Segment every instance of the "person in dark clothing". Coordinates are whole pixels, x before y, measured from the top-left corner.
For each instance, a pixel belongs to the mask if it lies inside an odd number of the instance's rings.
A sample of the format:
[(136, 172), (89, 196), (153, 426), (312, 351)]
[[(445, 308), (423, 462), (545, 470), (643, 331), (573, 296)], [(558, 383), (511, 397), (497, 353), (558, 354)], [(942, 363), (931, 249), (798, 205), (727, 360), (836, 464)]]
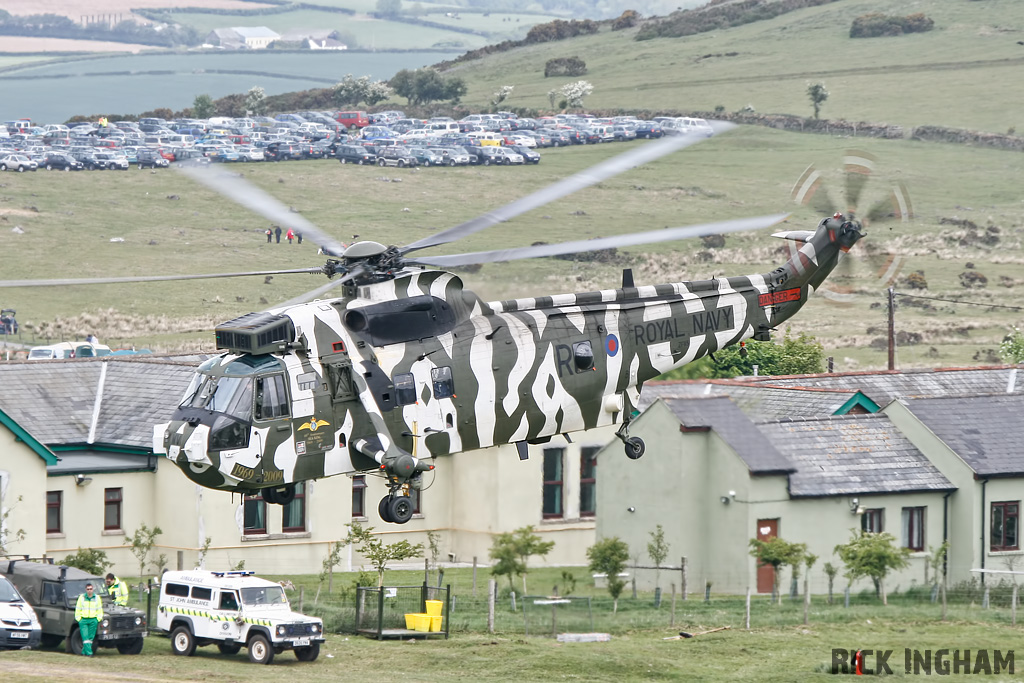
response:
[(280, 226), (276, 226), (275, 231), (276, 243), (280, 243), (281, 238), (282, 230)]
[(267, 238), (267, 243), (271, 243), (272, 241), (273, 232), (272, 229), (268, 228), (266, 232)]
[(299, 231), (295, 231), (295, 235), (297, 239), (298, 244), (302, 245), (302, 241), (303, 237), (301, 232)]

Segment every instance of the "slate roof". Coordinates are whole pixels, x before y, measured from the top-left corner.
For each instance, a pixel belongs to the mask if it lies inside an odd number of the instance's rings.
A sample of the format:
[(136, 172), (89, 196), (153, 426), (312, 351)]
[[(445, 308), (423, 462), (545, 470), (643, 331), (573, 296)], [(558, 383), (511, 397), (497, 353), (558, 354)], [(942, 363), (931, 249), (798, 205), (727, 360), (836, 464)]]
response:
[(927, 458), (894, 426), (885, 414), (874, 413), (799, 420), (773, 421), (756, 426), (797, 469), (789, 477), (790, 496), (794, 498), (846, 495), (948, 491), (955, 488)]
[(676, 398), (663, 399), (666, 405), (686, 428), (709, 427), (732, 448), (744, 462), (753, 475), (781, 474), (794, 471), (793, 465), (755, 426), (729, 397), (709, 397), (684, 399)]
[(860, 390), (877, 403), (883, 406), (898, 398), (946, 396), (950, 395), (1024, 393), (1024, 373), (1019, 373), (1019, 366), (992, 366), (988, 367), (921, 369), (898, 371), (861, 372), (777, 377), (746, 377), (741, 380), (747, 384), (769, 384), (777, 386)]
[(745, 383), (726, 380), (709, 380), (701, 382), (649, 383), (643, 387), (640, 402), (640, 410), (644, 409), (657, 398), (711, 396), (729, 396), (748, 417), (756, 422), (787, 418), (803, 418), (833, 415), (858, 392), (854, 389), (809, 389), (802, 387), (784, 387)]
[[(135, 356), (87, 359), (10, 362), (0, 364), (0, 409), (50, 447), (93, 443), (148, 449), (152, 448), (152, 428), (155, 423), (166, 420), (177, 405), (202, 357), (169, 358)], [(94, 412), (98, 403), (99, 409), (92, 438)], [(101, 388), (101, 376), (104, 365), (106, 369)]]
[(981, 477), (1024, 476), (1024, 394), (996, 394), (996, 395), (906, 399), (901, 402), (940, 439), (955, 452)]
[(254, 38), (271, 38), (275, 40), (280, 38), (280, 34), (265, 26), (257, 27), (231, 27), (232, 30), (245, 39)]

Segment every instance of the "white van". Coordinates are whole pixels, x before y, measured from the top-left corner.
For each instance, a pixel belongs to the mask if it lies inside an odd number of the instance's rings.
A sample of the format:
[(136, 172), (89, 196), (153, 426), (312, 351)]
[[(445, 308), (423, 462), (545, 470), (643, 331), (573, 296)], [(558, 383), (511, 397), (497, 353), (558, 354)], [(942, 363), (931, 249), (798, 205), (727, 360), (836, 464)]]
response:
[(182, 656), (192, 656), (196, 647), (215, 643), (222, 655), (235, 655), (244, 645), (252, 663), (269, 664), (283, 650), (292, 649), (299, 661), (312, 662), (318, 657), (321, 643), (325, 642), (322, 620), (293, 612), (281, 585), (256, 577), (252, 571), (213, 572), (196, 569), (191, 571), (166, 571), (162, 577), (156, 627), (170, 633), (172, 653)]
[(68, 359), (73, 358), (86, 358), (106, 356), (111, 354), (111, 349), (105, 345), (92, 343), (85, 341), (78, 342), (61, 342), (51, 345), (36, 347), (30, 350), (28, 360)]
[(428, 124), (428, 128), (433, 131), (440, 134), (453, 133), (458, 134), (460, 131), (460, 127), (458, 122), (450, 121), (445, 122), (434, 122)]
[(23, 598), (12, 583), (4, 576), (0, 574), (0, 649), (15, 649), (36, 648), (40, 646), (42, 633), (41, 626), (33, 609)]

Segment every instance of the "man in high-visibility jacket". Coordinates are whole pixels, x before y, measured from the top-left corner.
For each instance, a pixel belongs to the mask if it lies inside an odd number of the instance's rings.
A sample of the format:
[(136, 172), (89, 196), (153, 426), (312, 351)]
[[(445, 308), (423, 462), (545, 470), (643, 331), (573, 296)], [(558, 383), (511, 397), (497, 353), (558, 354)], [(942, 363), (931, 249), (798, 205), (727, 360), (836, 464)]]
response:
[(115, 605), (126, 606), (129, 598), (129, 589), (128, 584), (111, 573), (107, 573), (105, 580), (108, 592), (111, 597)]
[(89, 582), (85, 588), (85, 592), (79, 595), (76, 605), (75, 619), (78, 623), (83, 645), (82, 652), (83, 656), (93, 656), (93, 643), (99, 622), (104, 618), (102, 599), (94, 593), (94, 586)]

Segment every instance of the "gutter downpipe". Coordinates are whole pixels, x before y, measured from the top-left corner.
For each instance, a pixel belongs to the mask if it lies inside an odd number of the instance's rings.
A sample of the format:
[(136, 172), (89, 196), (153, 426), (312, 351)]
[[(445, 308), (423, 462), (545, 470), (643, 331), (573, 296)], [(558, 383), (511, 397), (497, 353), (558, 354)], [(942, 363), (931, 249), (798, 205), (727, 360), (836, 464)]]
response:
[[(980, 554), (980, 568), (985, 570), (985, 534), (986, 486), (989, 480), (983, 479), (981, 489), (981, 508), (980, 539), (981, 543)], [(985, 573), (981, 571), (981, 585), (985, 586)]]
[[(943, 525), (943, 542), (944, 544), (948, 542), (948, 515), (949, 497), (952, 495), (953, 491), (949, 491), (944, 496)], [(948, 574), (948, 551), (943, 554), (943, 573), (944, 581)]]

